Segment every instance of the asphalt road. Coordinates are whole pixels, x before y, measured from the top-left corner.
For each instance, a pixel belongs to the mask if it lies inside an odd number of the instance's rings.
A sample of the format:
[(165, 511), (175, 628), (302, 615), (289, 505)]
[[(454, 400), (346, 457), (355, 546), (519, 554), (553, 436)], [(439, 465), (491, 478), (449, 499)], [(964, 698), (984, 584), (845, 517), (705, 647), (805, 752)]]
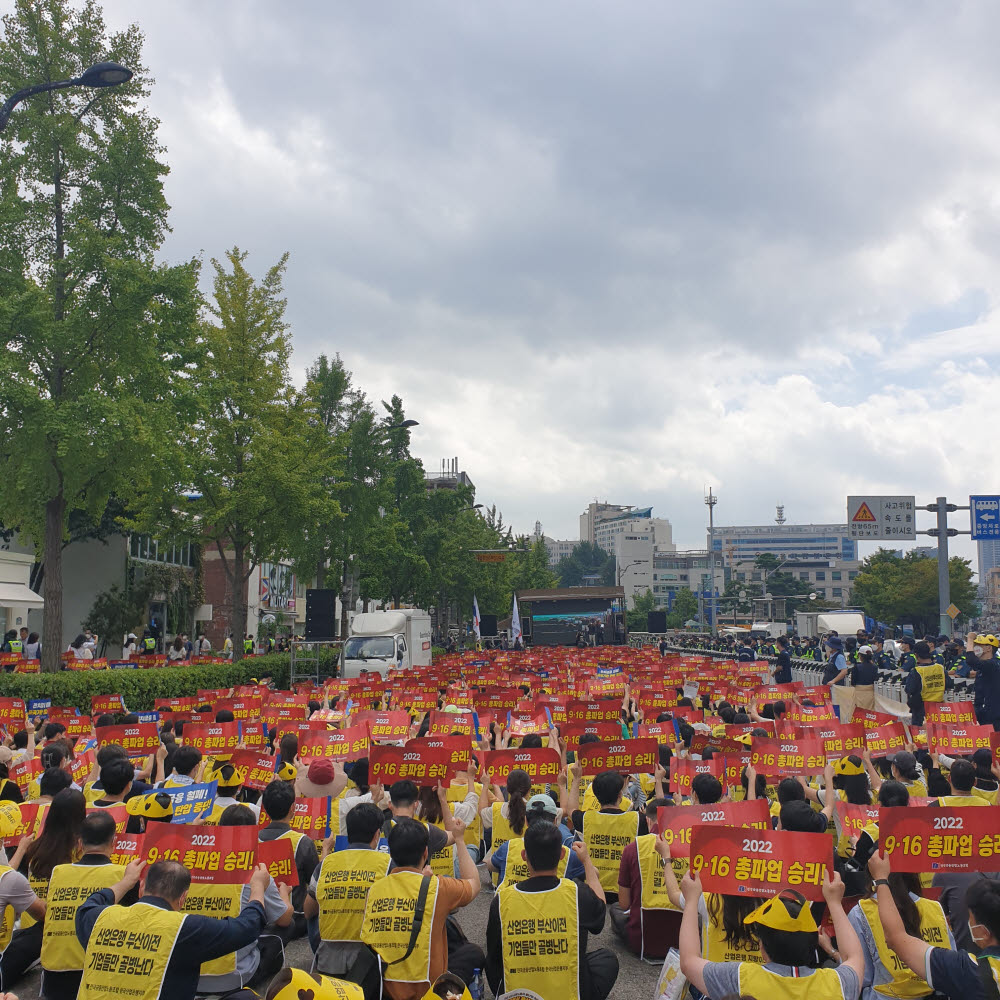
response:
[[(605, 947), (615, 952), (619, 958), (620, 968), (619, 976), (612, 994), (613, 1000), (651, 1000), (659, 973), (660, 964), (652, 965), (643, 962), (623, 948), (614, 934), (608, 921), (601, 935), (589, 938), (589, 949)], [(459, 920), (468, 938), (485, 945), (487, 919), (493, 894), (485, 885), (485, 877), (480, 867), (481, 875), (484, 879), (484, 889), (474, 902), (459, 913)], [(300, 938), (286, 949), (286, 964), (307, 969), (311, 966), (312, 954), (307, 941)], [(40, 1000), (41, 973), (35, 969), (13, 988), (20, 1000)]]

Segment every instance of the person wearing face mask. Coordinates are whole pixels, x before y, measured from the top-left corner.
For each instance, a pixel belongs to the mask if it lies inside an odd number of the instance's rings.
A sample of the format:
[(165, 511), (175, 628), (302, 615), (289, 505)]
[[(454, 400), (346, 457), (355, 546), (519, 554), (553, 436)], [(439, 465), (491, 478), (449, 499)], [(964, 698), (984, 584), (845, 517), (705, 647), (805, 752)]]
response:
[(993, 634), (973, 636), (971, 633), (967, 638), (966, 649), (966, 662), (971, 671), (975, 671), (974, 700), (977, 721), (982, 725), (991, 725), (996, 730), (1000, 731), (1000, 663), (997, 659), (997, 651), (1000, 641)]
[(868, 867), (876, 888), (879, 919), (883, 928), (887, 945), (908, 968), (927, 983), (936, 993), (959, 1000), (996, 1000), (1000, 978), (1000, 883), (990, 879), (979, 879), (969, 887), (966, 900), (969, 912), (968, 930), (973, 942), (980, 951), (976, 959), (966, 951), (933, 946), (921, 938), (908, 933), (898, 910), (888, 881), (891, 870), (890, 859), (877, 853), (869, 860)]

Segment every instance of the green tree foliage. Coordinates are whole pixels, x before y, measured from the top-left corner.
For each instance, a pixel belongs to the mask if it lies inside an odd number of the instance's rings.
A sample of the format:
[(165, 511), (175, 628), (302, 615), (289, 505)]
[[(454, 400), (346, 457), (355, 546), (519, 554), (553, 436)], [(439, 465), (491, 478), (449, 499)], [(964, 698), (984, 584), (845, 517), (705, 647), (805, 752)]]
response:
[[(287, 254), (257, 282), (245, 267), (246, 254), (235, 247), (225, 255), (228, 266), (213, 259), (215, 274), (211, 321), (203, 325), (208, 358), (198, 388), (205, 407), (189, 438), (186, 475), (202, 497), (185, 508), (187, 526), (192, 536), (213, 547), (222, 563), (231, 595), (231, 627), (238, 636), (246, 626), (247, 603), (246, 584), (255, 566), (264, 560), (275, 561), (291, 554), (304, 527), (336, 517), (337, 503), (323, 487), (330, 471), (325, 456), (309, 454), (308, 411), (291, 386), (288, 369), (290, 348), (282, 287)], [(243, 654), (240, 642), (234, 644), (236, 658)]]
[(640, 595), (635, 598), (633, 609), (626, 611), (626, 624), (629, 631), (646, 632), (648, 627), (648, 613), (657, 609), (652, 589), (648, 589), (645, 593)]
[[(881, 548), (863, 562), (852, 589), (852, 601), (864, 609), (870, 617), (892, 624), (912, 624), (918, 634), (939, 631), (939, 613), (937, 559), (910, 551), (901, 558), (891, 550)], [(953, 557), (949, 559), (950, 598), (965, 617), (976, 617), (978, 610), (970, 560)]]
[(555, 571), (560, 587), (569, 587), (584, 586), (585, 578), (597, 576), (601, 584), (611, 586), (615, 584), (615, 559), (598, 546), (587, 542), (582, 542), (575, 546), (570, 555), (563, 558), (557, 565)]
[(680, 629), (684, 627), (687, 621), (698, 618), (698, 600), (696, 595), (691, 591), (685, 588), (677, 592), (670, 612), (667, 617), (668, 628)]
[(96, 62), (113, 59), (136, 72), (128, 84), (100, 90), (73, 88), (34, 96), (16, 109), (0, 144), (0, 446), (7, 475), (0, 480), (0, 521), (18, 527), (45, 551), (43, 670), (58, 670), (62, 645), (62, 549), (70, 512), (80, 511), (96, 523), (113, 493), (123, 501), (163, 487), (163, 475), (176, 460), (179, 429), (193, 410), (190, 371), (197, 358), (197, 261), (168, 266), (154, 260), (168, 228), (162, 180), (167, 171), (156, 135), (157, 123), (143, 106), (151, 84), (141, 59), (142, 37), (135, 25), (110, 35), (95, 3), (72, 4), (67, 0), (18, 0), (5, 18), (0, 51), (0, 90), (7, 95), (27, 85), (71, 79)]

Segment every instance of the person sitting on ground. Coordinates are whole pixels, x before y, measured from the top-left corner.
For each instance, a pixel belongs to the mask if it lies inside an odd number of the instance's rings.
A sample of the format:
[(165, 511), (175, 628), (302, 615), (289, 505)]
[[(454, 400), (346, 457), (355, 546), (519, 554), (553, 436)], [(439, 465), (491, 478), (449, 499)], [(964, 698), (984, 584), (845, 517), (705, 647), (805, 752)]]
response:
[(696, 988), (712, 1000), (721, 1000), (729, 995), (763, 998), (779, 996), (787, 1000), (858, 1000), (864, 969), (864, 953), (860, 942), (843, 909), (844, 884), (836, 872), (831, 879), (824, 873), (823, 894), (829, 908), (842, 961), (838, 968), (814, 968), (819, 931), (807, 901), (796, 890), (786, 889), (760, 905), (743, 920), (752, 926), (760, 942), (763, 964), (748, 962), (710, 962), (702, 957), (698, 926), (698, 901), (703, 896), (700, 878), (689, 873), (684, 876), (681, 887), (685, 902), (680, 937), (680, 960), (682, 972)]
[[(613, 989), (620, 970), (616, 956), (609, 949), (587, 950), (588, 933), (598, 934), (604, 929), (606, 906), (600, 879), (584, 843), (574, 843), (573, 852), (584, 867), (586, 881), (583, 885), (559, 876), (557, 871), (564, 848), (558, 828), (547, 822), (535, 822), (528, 827), (523, 838), (528, 879), (500, 887), (491, 905), (487, 929), (486, 976), (496, 996), (508, 990), (528, 989), (545, 997), (578, 997), (582, 1000), (605, 1000)], [(544, 937), (553, 944), (541, 966), (534, 946), (538, 936), (535, 927), (543, 923), (553, 930)]]

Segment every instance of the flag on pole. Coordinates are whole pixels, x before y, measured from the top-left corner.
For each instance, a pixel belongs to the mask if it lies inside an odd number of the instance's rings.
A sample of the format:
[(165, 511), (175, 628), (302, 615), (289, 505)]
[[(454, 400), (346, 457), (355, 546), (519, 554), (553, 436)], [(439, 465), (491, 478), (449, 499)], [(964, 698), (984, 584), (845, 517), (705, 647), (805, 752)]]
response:
[(481, 639), (481, 622), (480, 613), (476, 596), (474, 594), (473, 603), (473, 627), (475, 636), (477, 640)]
[(516, 595), (515, 593), (513, 600), (513, 606), (511, 626), (511, 635), (512, 645), (522, 638), (522, 631)]

